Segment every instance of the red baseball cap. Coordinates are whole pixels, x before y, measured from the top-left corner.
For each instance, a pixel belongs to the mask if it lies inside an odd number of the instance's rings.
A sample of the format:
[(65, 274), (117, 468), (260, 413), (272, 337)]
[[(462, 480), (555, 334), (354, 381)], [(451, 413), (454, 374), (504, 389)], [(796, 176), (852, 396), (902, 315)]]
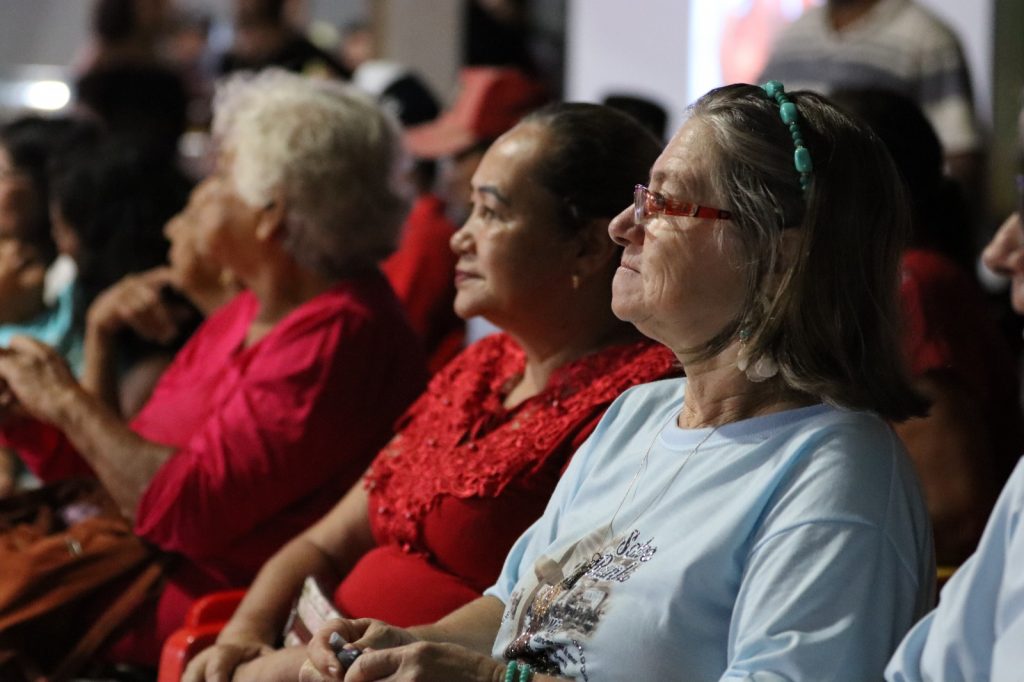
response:
[(415, 157), (427, 159), (434, 159), (455, 154), (479, 142), (496, 138), (511, 128), (526, 114), (548, 101), (546, 87), (516, 68), (494, 67), (468, 67), (461, 70), (459, 78), (460, 88), (457, 99), (451, 108), (433, 121), (408, 129), (404, 137), (407, 147)]

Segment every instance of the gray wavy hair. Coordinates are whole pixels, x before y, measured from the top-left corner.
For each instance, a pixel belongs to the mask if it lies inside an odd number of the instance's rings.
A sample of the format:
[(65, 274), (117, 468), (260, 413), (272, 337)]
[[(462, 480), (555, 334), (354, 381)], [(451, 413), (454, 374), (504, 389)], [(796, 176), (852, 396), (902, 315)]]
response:
[(396, 122), (368, 98), (339, 82), (310, 79), (275, 68), (256, 73), (234, 75), (219, 84), (215, 95), (213, 130), (222, 150), (230, 154), (236, 193), (250, 206), (267, 206), (283, 193), (286, 205), (284, 249), (301, 265), (334, 280), (353, 268), (375, 262), (392, 251), (409, 204), (410, 192), (402, 180), (407, 163)]
[[(815, 166), (808, 192), (803, 192), (794, 165), (792, 136), (780, 117), (779, 106), (758, 87), (740, 84), (712, 90), (691, 106), (690, 115), (707, 125), (714, 150), (709, 182), (733, 215), (730, 229), (740, 238), (747, 297), (736, 319), (704, 346), (704, 355), (715, 355), (743, 330), (749, 335), (745, 345), (752, 358), (771, 357), (778, 363), (779, 376), (786, 385), (846, 408), (872, 410), (895, 421), (925, 414), (928, 404), (912, 390), (901, 352), (901, 315), (898, 294), (900, 254), (909, 234), (910, 213), (904, 184), (883, 144), (869, 128), (842, 113), (822, 97), (808, 92), (788, 93), (799, 109), (801, 129)], [(781, 260), (781, 232), (795, 229), (799, 238), (794, 261), (775, 287), (768, 285)]]

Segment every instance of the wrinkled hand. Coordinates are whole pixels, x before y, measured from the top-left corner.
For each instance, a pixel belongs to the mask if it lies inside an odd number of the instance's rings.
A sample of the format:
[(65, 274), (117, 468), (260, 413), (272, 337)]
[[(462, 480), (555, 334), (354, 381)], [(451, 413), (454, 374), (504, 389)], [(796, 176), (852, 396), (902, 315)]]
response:
[(38, 419), (51, 423), (59, 422), (63, 408), (80, 388), (64, 359), (51, 347), (37, 340), (23, 336), (14, 336), (11, 341), (9, 350), (0, 352), (0, 388), (4, 388), (11, 395), (7, 396), (0, 390), (0, 406), (7, 404), (9, 411), (13, 406), (11, 396), (25, 412)]
[(235, 671), (242, 664), (253, 660), (263, 655), (272, 653), (273, 649), (265, 644), (258, 642), (249, 643), (219, 643), (204, 650), (190, 661), (181, 679), (182, 682), (230, 682)]
[(169, 267), (159, 267), (140, 274), (126, 276), (99, 295), (91, 305), (87, 314), (87, 324), (90, 329), (107, 337), (126, 327), (130, 328), (145, 339), (160, 343), (167, 343), (173, 340), (179, 329), (179, 322), (172, 307), (167, 304), (161, 296), (161, 291), (165, 286), (174, 285), (174, 276)]
[(471, 651), (458, 645), (423, 642), (419, 642), (385, 650), (367, 649), (352, 665), (344, 676), (345, 682), (367, 682), (386, 679), (395, 682), (496, 682), (504, 679), (504, 666), (488, 656)]
[(352, 647), (363, 650), (368, 648), (379, 649), (386, 649), (414, 643), (418, 641), (412, 634), (407, 631), (373, 619), (332, 619), (316, 634), (307, 646), (307, 650), (310, 661), (319, 674), (331, 679), (340, 679), (344, 674), (339, 668), (338, 660), (329, 640), (333, 633), (338, 633), (344, 642), (349, 642)]

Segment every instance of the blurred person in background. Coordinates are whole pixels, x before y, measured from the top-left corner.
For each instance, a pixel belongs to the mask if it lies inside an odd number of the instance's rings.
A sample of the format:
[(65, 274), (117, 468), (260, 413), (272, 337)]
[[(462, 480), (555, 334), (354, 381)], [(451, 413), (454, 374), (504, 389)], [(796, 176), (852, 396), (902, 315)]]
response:
[[(885, 670), (887, 682), (924, 682), (934, 680), (988, 680), (1003, 682), (1019, 680), (1024, 669), (1024, 584), (1020, 568), (1024, 559), (1024, 465), (1019, 461), (1002, 492), (988, 521), (977, 550), (950, 579), (941, 592), (938, 607), (918, 623), (905, 638)], [(989, 269), (1011, 280), (1010, 302), (1017, 314), (1024, 314), (1024, 220), (1018, 211), (1007, 218), (983, 252), (982, 259)]]
[(76, 71), (83, 73), (112, 66), (150, 64), (160, 62), (160, 43), (167, 25), (171, 0), (94, 0), (91, 17), (91, 39), (73, 65)]
[(910, 245), (902, 254), (901, 296), (905, 315), (903, 342), (915, 390), (932, 401), (928, 416), (894, 425), (910, 454), (921, 479), (935, 534), (938, 563), (957, 566), (974, 550), (997, 494), (1024, 449), (1019, 402), (1020, 389), (1013, 356), (994, 320), (990, 318), (984, 294), (963, 263), (968, 221), (959, 202), (959, 187), (943, 175), (942, 148), (927, 119), (912, 99), (891, 91), (872, 89), (835, 91), (832, 101), (866, 122), (885, 143), (909, 189), (913, 223)]
[[(73, 302), (67, 297), (48, 304), (45, 295), (46, 274), (57, 255), (50, 217), (50, 181), (48, 169), (53, 154), (79, 134), (95, 134), (94, 127), (69, 119), (48, 119), (25, 116), (0, 127), (0, 346), (6, 347), (14, 335), (28, 335), (50, 344), (66, 357), (80, 350), (74, 328)], [(13, 450), (0, 449), (0, 497), (15, 492), (24, 477), (19, 460)]]
[(180, 624), (192, 600), (208, 591), (246, 585), (274, 551), (324, 513), (357, 480), (376, 451), (391, 435), (393, 421), (422, 389), (426, 375), (417, 342), (376, 263), (391, 248), (408, 205), (404, 189), (397, 180), (403, 152), (394, 122), (364, 97), (341, 85), (273, 70), (254, 76), (239, 76), (224, 83), (215, 102), (214, 130), (219, 142), (217, 170), (196, 190), (205, 204), (200, 229), (205, 252), (245, 288), (206, 320), (163, 374), (145, 407), (129, 422), (74, 380), (63, 361), (45, 345), (19, 336), (0, 358), (0, 377), (26, 417), (7, 419), (0, 433), (44, 482), (83, 474), (97, 477), (142, 538), (176, 558), (158, 598), (142, 607), (107, 653), (111, 660), (153, 666), (164, 638)]
[[(443, 201), (436, 191), (437, 162), (433, 159), (414, 158), (409, 173), (417, 195), (402, 229), (397, 249), (380, 264), (403, 306), (413, 327), (423, 342), (431, 373), (437, 371), (462, 348), (463, 324), (453, 311), (455, 259), (448, 244), (456, 228), (445, 216)], [(426, 84), (412, 71), (397, 61), (370, 59), (361, 63), (353, 73), (353, 85), (373, 95), (384, 109), (394, 114), (405, 129), (425, 124), (436, 118), (440, 111), (438, 102)]]
[(372, 25), (368, 21), (360, 20), (349, 23), (342, 27), (338, 49), (338, 57), (342, 64), (354, 77), (358, 68), (366, 62), (379, 57)]
[(407, 129), (405, 136), (406, 146), (415, 157), (441, 161), (441, 191), (449, 218), (457, 225), (462, 224), (469, 215), (470, 180), (485, 151), (494, 140), (509, 129), (525, 115), (548, 101), (550, 93), (541, 83), (519, 69), (503, 67), (467, 67), (460, 70), (457, 96), (452, 105), (435, 120)]
[(981, 196), (983, 143), (974, 108), (970, 75), (958, 37), (949, 26), (917, 0), (828, 0), (818, 6), (812, 7), (779, 33), (768, 62), (758, 80), (780, 79), (794, 87), (810, 89), (827, 94), (839, 88), (882, 88), (898, 92), (915, 100), (931, 123), (942, 145), (945, 163), (951, 176), (961, 183), (968, 197)]
[(164, 43), (164, 51), (169, 62), (182, 78), (188, 99), (187, 118), (189, 130), (207, 131), (210, 123), (213, 83), (216, 73), (216, 59), (210, 44), (210, 35), (213, 23), (212, 15), (199, 10), (180, 10), (175, 12), (169, 26)]
[(160, 43), (167, 27), (168, 0), (96, 0), (92, 20), (93, 42), (79, 62), (74, 87), (75, 105), (79, 112), (92, 116), (109, 132), (129, 139), (129, 143), (172, 159), (176, 157), (180, 137), (186, 128), (189, 97), (182, 76), (162, 55)]
[[(75, 263), (75, 280), (59, 293), (58, 299), (72, 311), (73, 347), (62, 354), (76, 376), (82, 376), (86, 311), (99, 294), (127, 274), (140, 272), (165, 263), (168, 243), (162, 232), (164, 224), (184, 206), (192, 186), (163, 155), (155, 155), (134, 146), (125, 138), (104, 136), (73, 142), (54, 154), (51, 160), (50, 187), (50, 212), (57, 249)], [(130, 366), (140, 349), (126, 345), (122, 361)], [(117, 408), (118, 402), (110, 400), (108, 404)]]
[(267, 67), (274, 66), (305, 75), (346, 79), (350, 77), (351, 72), (331, 54), (313, 44), (290, 20), (290, 10), (295, 0), (234, 0), (233, 4), (235, 36), (232, 46), (219, 62), (219, 73), (224, 74), (240, 70), (259, 70)]
[[(134, 147), (130, 140), (115, 135), (96, 141), (74, 145), (56, 155), (53, 161), (51, 209), (55, 236), (61, 253), (74, 261), (77, 273), (74, 282), (59, 294), (72, 307), (77, 346), (75, 356), (67, 358), (87, 391), (100, 398), (123, 417), (131, 418), (145, 402), (158, 374), (199, 322), (197, 311), (182, 300), (175, 310), (181, 333), (150, 339), (132, 333), (121, 334), (110, 360), (117, 369), (108, 375), (108, 381), (101, 381), (89, 342), (88, 312), (101, 293), (125, 277), (167, 264), (168, 242), (163, 233), (164, 225), (184, 207), (192, 185), (166, 157)], [(135, 387), (122, 393), (122, 385)]]

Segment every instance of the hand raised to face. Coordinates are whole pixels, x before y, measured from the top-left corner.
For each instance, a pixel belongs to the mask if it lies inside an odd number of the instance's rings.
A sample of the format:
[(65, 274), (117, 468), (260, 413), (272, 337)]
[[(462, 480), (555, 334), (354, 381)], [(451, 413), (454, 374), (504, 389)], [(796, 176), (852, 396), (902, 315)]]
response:
[(161, 293), (163, 288), (175, 284), (174, 272), (169, 268), (161, 267), (139, 274), (126, 276), (103, 292), (90, 306), (87, 316), (87, 322), (89, 329), (107, 337), (125, 327), (131, 328), (143, 338), (160, 343), (170, 343), (178, 333), (180, 320), (176, 310), (166, 302)]

